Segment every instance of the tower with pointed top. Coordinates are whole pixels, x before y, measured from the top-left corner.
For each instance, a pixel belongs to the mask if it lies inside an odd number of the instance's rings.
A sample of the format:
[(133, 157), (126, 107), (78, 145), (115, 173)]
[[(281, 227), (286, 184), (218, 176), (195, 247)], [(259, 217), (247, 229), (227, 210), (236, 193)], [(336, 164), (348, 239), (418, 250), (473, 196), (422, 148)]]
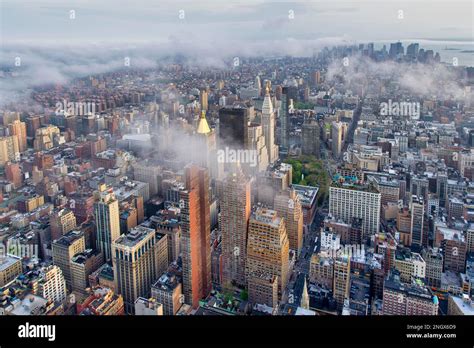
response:
[(196, 132), (198, 143), (198, 148), (197, 155), (196, 159), (199, 166), (206, 167), (209, 171), (212, 178), (217, 178), (219, 175), (219, 170), (217, 160), (217, 151), (216, 136), (215, 131), (210, 128), (207, 121), (206, 116), (206, 112), (203, 110), (201, 114)]
[(275, 143), (275, 115), (268, 86), (268, 84), (266, 88), (265, 96), (262, 108), (262, 123), (266, 146), (268, 153), (268, 159), (270, 164), (273, 164), (278, 158), (278, 147)]

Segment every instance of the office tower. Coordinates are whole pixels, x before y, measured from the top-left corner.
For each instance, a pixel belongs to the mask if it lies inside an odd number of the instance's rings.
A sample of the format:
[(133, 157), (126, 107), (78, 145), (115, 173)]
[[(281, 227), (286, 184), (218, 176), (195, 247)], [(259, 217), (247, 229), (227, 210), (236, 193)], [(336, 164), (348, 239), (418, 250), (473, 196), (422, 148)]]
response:
[(258, 196), (257, 201), (260, 203), (265, 204), (269, 206), (273, 205), (275, 196), (276, 194), (289, 188), (292, 182), (292, 176), (293, 174), (291, 165), (287, 163), (281, 163), (279, 167), (272, 168), (258, 176), (257, 179)]
[(4, 166), (6, 162), (19, 160), (19, 145), (17, 136), (9, 136), (5, 137), (0, 137), (0, 166)]
[(319, 125), (316, 120), (306, 120), (302, 126), (302, 153), (305, 155), (309, 155), (314, 156), (319, 159), (320, 155), (320, 129)]
[(34, 146), (35, 151), (42, 151), (51, 149), (55, 144), (55, 138), (60, 137), (60, 131), (58, 127), (52, 125), (48, 125), (48, 126), (37, 129), (35, 133)]
[(176, 214), (170, 210), (161, 210), (154, 215), (150, 217), (150, 227), (153, 227), (158, 233), (165, 234), (168, 240), (168, 263), (177, 262), (180, 252), (181, 226), (180, 226), (178, 218)]
[(339, 257), (334, 260), (334, 264), (333, 266), (334, 270), (333, 291), (333, 296), (336, 301), (338, 309), (341, 310), (344, 304), (344, 300), (349, 297), (350, 285), (350, 277), (351, 261), (350, 256), (342, 256), (344, 257)]
[(289, 149), (289, 135), (291, 126), (290, 117), (290, 108), (292, 103), (296, 102), (297, 98), (297, 88), (292, 86), (286, 86), (282, 88), (281, 106), (280, 121), (281, 126), (280, 133), (280, 147), (284, 149)]
[(2, 249), (2, 253), (0, 255), (0, 287), (2, 287), (14, 280), (16, 277), (22, 273), (22, 263), (21, 258), (13, 255), (9, 255), (5, 254)]
[(280, 298), (287, 285), (289, 277), (289, 242), (283, 218), (279, 217), (276, 211), (262, 208), (258, 208), (251, 216), (249, 223), (247, 251), (246, 273), (248, 284), (252, 284), (254, 277), (272, 279), (271, 277), (278, 277), (278, 291)]
[(263, 134), (263, 128), (260, 124), (252, 123), (248, 125), (248, 139), (249, 145), (248, 147), (250, 151), (255, 151), (256, 155), (256, 165), (249, 168), (250, 172), (255, 175), (260, 172), (264, 171), (268, 166), (269, 162), (268, 157), (268, 153), (265, 142), (265, 138)]
[(197, 131), (198, 149), (194, 155), (193, 160), (200, 166), (207, 168), (212, 178), (218, 178), (220, 174), (219, 167), (220, 163), (216, 160), (217, 154), (217, 150), (216, 135), (215, 131), (210, 128), (206, 119), (206, 114), (203, 110), (198, 124)]
[(131, 230), (129, 234), (121, 236), (112, 243), (112, 248), (115, 286), (117, 292), (123, 296), (126, 312), (133, 314), (135, 301), (139, 297), (148, 296), (154, 280), (165, 271), (168, 265), (167, 260), (167, 240), (165, 236), (161, 234), (157, 234), (155, 230), (141, 226), (139, 226)]
[(52, 242), (52, 254), (53, 264), (61, 269), (62, 273), (64, 277), (68, 287), (70, 287), (72, 283), (72, 279), (70, 267), (70, 262), (72, 257), (77, 254), (85, 250), (85, 241), (84, 234), (80, 231), (72, 231), (57, 239)]
[(419, 48), (419, 44), (417, 43), (411, 43), (413, 44), (409, 44), (407, 47), (406, 55), (412, 58), (416, 58), (418, 56)]
[(326, 251), (322, 251), (324, 252), (314, 253), (311, 258), (310, 263), (309, 278), (311, 282), (320, 285), (325, 288), (329, 289), (333, 289), (334, 275), (334, 257)]
[(150, 161), (145, 160), (145, 161), (135, 163), (133, 166), (134, 175), (134, 179), (138, 181), (144, 182), (149, 184), (149, 195), (154, 196), (160, 193), (161, 179), (162, 171), (161, 167), (155, 164)]
[(8, 125), (10, 134), (12, 136), (17, 136), (19, 149), (19, 152), (23, 152), (27, 150), (27, 140), (26, 127), (26, 123), (18, 120), (14, 120), (11, 124)]
[(180, 199), (182, 230), (181, 240), (182, 250), (183, 276), (183, 291), (185, 298), (185, 303), (197, 309), (200, 300), (208, 295), (211, 289), (210, 213), (209, 182), (209, 177), (207, 169), (192, 165), (185, 166), (185, 190), (180, 191)]
[(329, 213), (337, 219), (341, 219), (346, 223), (351, 223), (353, 217), (361, 218), (363, 225), (363, 232), (364, 238), (371, 235), (379, 232), (380, 218), (380, 207), (381, 195), (369, 186), (360, 186), (356, 185), (348, 186), (335, 184), (330, 187), (329, 200)]
[(90, 287), (89, 286), (89, 275), (95, 271), (104, 263), (102, 254), (100, 252), (94, 251), (91, 249), (88, 249), (76, 254), (71, 258), (70, 265), (71, 280), (72, 290), (79, 293), (87, 294), (86, 288)]
[(278, 158), (278, 147), (275, 143), (275, 115), (274, 111), (269, 90), (267, 87), (262, 108), (262, 122), (263, 132), (265, 139), (269, 162), (271, 164), (275, 163)]
[(153, 315), (163, 315), (163, 305), (155, 300), (156, 299), (150, 298), (148, 299), (143, 297), (139, 297), (135, 302), (134, 307), (134, 311), (135, 315), (144, 315), (148, 316)]
[(303, 245), (303, 215), (302, 208), (299, 197), (293, 189), (289, 189), (276, 195), (274, 201), (274, 208), (280, 217), (284, 218), (285, 225), (289, 241), (289, 248), (295, 251), (298, 257), (300, 253)]
[(441, 279), (443, 271), (443, 256), (439, 249), (435, 248), (431, 248), (427, 249), (423, 249), (422, 253), (422, 257), (426, 263), (426, 271), (425, 278), (428, 286), (439, 288), (441, 285)]
[(112, 188), (107, 189), (106, 184), (101, 184), (96, 192), (94, 192), (95, 201), (94, 206), (94, 213), (96, 226), (97, 248), (99, 250), (103, 253), (105, 262), (112, 259), (111, 248), (112, 242), (120, 236), (120, 227), (119, 208), (118, 201), (113, 192)]
[(249, 278), (248, 281), (248, 298), (251, 303), (256, 304), (261, 304), (266, 305), (272, 308), (276, 308), (278, 305), (278, 292), (279, 280), (278, 276), (273, 275), (269, 273), (255, 271)]
[(74, 214), (71, 210), (67, 209), (55, 209), (51, 214), (49, 219), (51, 232), (51, 238), (53, 241), (62, 237), (62, 236), (76, 228), (76, 218)]
[(222, 274), (222, 285), (228, 287), (233, 284), (242, 286), (246, 286), (245, 270), (247, 235), (247, 231), (251, 210), (250, 180), (244, 176), (238, 165), (236, 165), (233, 173), (229, 173), (223, 182), (220, 203), (220, 229), (222, 237), (222, 261), (223, 265)]
[(436, 231), (435, 242), (435, 246), (440, 247), (443, 251), (443, 258), (444, 262), (443, 267), (444, 271), (452, 271), (458, 273), (462, 273), (465, 271), (465, 267), (467, 248), (465, 237), (462, 231), (451, 229), (438, 227)]
[(50, 301), (57, 303), (62, 303), (66, 298), (67, 293), (66, 286), (66, 282), (61, 270), (58, 266), (54, 265), (41, 269), (41, 276), (36, 279), (32, 285), (33, 288), (37, 289), (37, 294)]
[(163, 305), (163, 315), (175, 315), (183, 304), (182, 285), (179, 279), (175, 275), (167, 273), (165, 273), (151, 286), (151, 296)]
[(389, 55), (392, 58), (398, 58), (404, 54), (404, 50), (403, 46), (401, 42), (395, 42), (397, 43), (392, 43), (390, 44)]
[(95, 200), (94, 195), (84, 192), (77, 192), (70, 196), (70, 207), (74, 214), (76, 218), (76, 224), (80, 224), (84, 222), (94, 215), (94, 202)]
[(206, 90), (201, 90), (200, 95), (200, 100), (201, 110), (206, 111), (208, 110), (208, 94)]
[(424, 211), (424, 206), (423, 197), (419, 196), (412, 195), (411, 204), (411, 208), (410, 206), (411, 212), (411, 245), (415, 245), (421, 247), (423, 243), (424, 220), (425, 216)]
[(332, 134), (332, 152), (334, 157), (336, 158), (340, 158), (344, 144), (345, 139), (345, 135), (347, 131), (347, 123), (343, 122), (332, 122), (331, 130)]
[(237, 104), (234, 106), (221, 108), (219, 111), (219, 123), (218, 146), (219, 149), (224, 149), (228, 147), (232, 149), (246, 149), (248, 144), (248, 134), (249, 110), (245, 105)]
[(384, 282), (383, 299), (383, 315), (438, 315), (438, 298), (434, 296), (430, 288), (423, 285), (415, 283), (411, 284), (405, 284), (401, 283), (397, 271), (393, 271)]
[(23, 177), (19, 163), (11, 162), (7, 162), (5, 165), (5, 174), (7, 181), (13, 184), (15, 188), (18, 188), (22, 186), (23, 182)]

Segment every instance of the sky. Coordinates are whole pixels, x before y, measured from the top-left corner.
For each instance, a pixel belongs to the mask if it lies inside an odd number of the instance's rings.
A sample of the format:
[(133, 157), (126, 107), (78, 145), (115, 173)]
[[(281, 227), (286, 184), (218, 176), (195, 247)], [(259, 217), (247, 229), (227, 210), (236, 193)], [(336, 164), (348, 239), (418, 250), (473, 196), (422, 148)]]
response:
[[(50, 43), (59, 44), (116, 43), (153, 41), (158, 42), (184, 42), (199, 41), (203, 44), (220, 44), (226, 41), (250, 41), (277, 45), (285, 41), (322, 41), (338, 39), (345, 40), (368, 41), (400, 40), (404, 39), (473, 40), (473, 6), (471, 0), (417, 0), (403, 1), (381, 0), (299, 0), (295, 1), (269, 0), (99, 0), (1, 0), (1, 35), (3, 43)], [(75, 11), (72, 19), (70, 11)]]

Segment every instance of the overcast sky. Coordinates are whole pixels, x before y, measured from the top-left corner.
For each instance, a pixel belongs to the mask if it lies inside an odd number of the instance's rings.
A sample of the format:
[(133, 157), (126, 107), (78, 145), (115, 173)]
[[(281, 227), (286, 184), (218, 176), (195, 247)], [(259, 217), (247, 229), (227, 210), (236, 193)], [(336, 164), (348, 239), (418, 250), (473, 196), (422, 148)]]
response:
[[(200, 41), (204, 44), (246, 40), (257, 42), (266, 41), (270, 44), (293, 40), (297, 41), (343, 39), (359, 41), (412, 39), (473, 40), (473, 6), (471, 0), (412, 0), (408, 1), (374, 0), (369, 1), (309, 0), (290, 1), (270, 0), (89, 0), (1, 0), (1, 29), (3, 42), (38, 42), (69, 43), (145, 41), (176, 42)], [(71, 10), (75, 11), (75, 19), (70, 19)], [(180, 20), (180, 14), (185, 16)]]

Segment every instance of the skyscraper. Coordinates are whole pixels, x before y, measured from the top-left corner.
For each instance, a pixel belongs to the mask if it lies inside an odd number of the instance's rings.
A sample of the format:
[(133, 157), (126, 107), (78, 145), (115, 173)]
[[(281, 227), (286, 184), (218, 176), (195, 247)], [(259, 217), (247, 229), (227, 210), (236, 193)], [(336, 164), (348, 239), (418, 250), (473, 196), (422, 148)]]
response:
[(352, 223), (353, 217), (362, 218), (362, 224), (363, 238), (368, 236), (379, 232), (380, 224), (380, 210), (381, 194), (376, 191), (372, 186), (350, 185), (339, 185), (335, 184), (330, 187), (329, 196), (329, 213), (337, 219), (341, 219), (346, 223)]
[(245, 267), (248, 223), (251, 211), (250, 194), (250, 181), (243, 174), (239, 167), (235, 166), (235, 171), (227, 176), (224, 180), (222, 187), (222, 195), (220, 205), (221, 213), (220, 228), (222, 236), (222, 257), (223, 267), (222, 284), (226, 286), (234, 283), (238, 285), (245, 286)]
[(15, 136), (17, 136), (18, 140), (19, 152), (23, 152), (26, 151), (27, 147), (26, 123), (18, 120), (14, 120), (11, 124), (8, 125), (9, 129), (10, 135)]
[(350, 256), (343, 256), (345, 257), (340, 257), (334, 260), (334, 270), (333, 293), (334, 297), (337, 303), (338, 309), (342, 309), (344, 304), (344, 300), (349, 297), (350, 283), (350, 265), (351, 263)]
[(306, 155), (310, 155), (314, 156), (318, 158), (320, 157), (320, 128), (318, 123), (314, 120), (307, 120), (302, 127), (302, 153)]
[(165, 235), (156, 233), (154, 229), (139, 226), (131, 230), (129, 234), (121, 236), (113, 242), (112, 247), (115, 287), (117, 292), (122, 295), (124, 299), (125, 309), (126, 313), (133, 313), (134, 309), (134, 303), (138, 297), (148, 296), (153, 283), (166, 269), (168, 265), (167, 246), (167, 239)]
[(73, 256), (85, 250), (85, 241), (84, 234), (80, 231), (72, 231), (58, 239), (53, 241), (51, 248), (52, 248), (52, 252), (53, 264), (60, 268), (68, 286), (72, 285), (71, 266), (70, 261)]
[(225, 147), (229, 147), (233, 149), (246, 149), (248, 141), (248, 130), (247, 130), (249, 119), (249, 110), (245, 105), (237, 104), (233, 106), (221, 108), (219, 111), (219, 123), (218, 146), (219, 149), (224, 149)]
[(280, 119), (281, 126), (280, 133), (280, 147), (286, 149), (289, 147), (289, 134), (291, 125), (290, 122), (290, 105), (292, 105), (292, 102), (296, 102), (297, 96), (297, 91), (296, 87), (292, 86), (287, 86), (282, 88), (281, 106)]
[(347, 129), (347, 124), (344, 122), (333, 122), (331, 127), (332, 137), (332, 151), (333, 155), (335, 158), (339, 158), (341, 154), (343, 147), (345, 139), (344, 140)]
[(303, 215), (302, 208), (299, 197), (294, 190), (288, 190), (276, 195), (274, 201), (274, 208), (280, 217), (283, 217), (289, 241), (289, 247), (299, 255), (303, 245)]
[(104, 254), (104, 260), (108, 261), (112, 259), (111, 248), (112, 242), (120, 236), (120, 229), (119, 206), (118, 201), (113, 192), (112, 188), (107, 189), (106, 184), (101, 184), (98, 190), (94, 194), (96, 202), (94, 204), (94, 213), (96, 225), (97, 243), (97, 248)]
[(246, 273), (249, 286), (260, 282), (253, 281), (254, 278), (272, 279), (272, 277), (278, 277), (278, 290), (280, 297), (288, 283), (289, 275), (289, 242), (284, 222), (282, 218), (278, 216), (276, 211), (262, 208), (258, 208), (252, 215), (249, 222), (249, 227), (247, 247)]
[(424, 205), (422, 197), (413, 195), (411, 202), (411, 245), (421, 246), (423, 242), (423, 236), (424, 214)]
[(210, 210), (209, 187), (209, 177), (207, 169), (194, 165), (189, 165), (185, 167), (185, 189), (180, 192), (180, 205), (181, 211), (182, 233), (181, 239), (182, 243), (183, 283), (183, 291), (185, 298), (185, 302), (195, 308), (199, 306), (199, 300), (207, 296), (211, 289), (211, 260), (210, 231)]
[(198, 124), (197, 130), (197, 134), (198, 144), (199, 148), (196, 154), (198, 164), (208, 169), (212, 178), (218, 178), (220, 174), (218, 164), (216, 159), (217, 153), (216, 135), (215, 131), (210, 128), (206, 119), (206, 114), (203, 110)]
[(272, 104), (269, 90), (267, 87), (264, 101), (262, 107), (262, 123), (266, 146), (268, 154), (269, 163), (273, 164), (278, 158), (278, 147), (275, 143), (275, 115)]

